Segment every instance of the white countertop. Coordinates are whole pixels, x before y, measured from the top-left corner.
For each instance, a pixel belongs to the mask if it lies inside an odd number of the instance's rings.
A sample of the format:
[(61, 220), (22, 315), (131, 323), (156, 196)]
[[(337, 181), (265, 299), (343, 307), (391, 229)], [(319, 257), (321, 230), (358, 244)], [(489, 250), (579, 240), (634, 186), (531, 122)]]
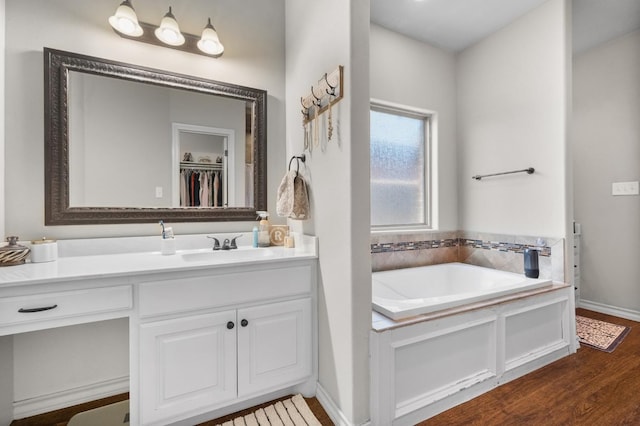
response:
[[(41, 263), (26, 263), (22, 265), (4, 267), (0, 268), (0, 288), (21, 285), (50, 283), (91, 278), (110, 278), (157, 273), (189, 271), (232, 266), (253, 265), (292, 260), (317, 259), (317, 243), (315, 237), (304, 236), (296, 240), (296, 248), (277, 247), (257, 248), (242, 246), (234, 250), (220, 250), (214, 251), (210, 248), (199, 248), (179, 249), (184, 246), (193, 246), (193, 244), (185, 244), (180, 241), (180, 237), (176, 237), (178, 250), (175, 255), (162, 255), (160, 251), (146, 251), (120, 252), (108, 248), (103, 251), (110, 254), (97, 254), (94, 250), (85, 251), (90, 255), (80, 255), (84, 246), (122, 247), (123, 240), (130, 241), (137, 237), (122, 239), (116, 238), (110, 239), (88, 240), (59, 241), (60, 253), (74, 254), (60, 257), (56, 261)], [(188, 239), (198, 241), (200, 237), (207, 244), (206, 236), (185, 236), (184, 240)], [(155, 237), (139, 237), (144, 240), (150, 240), (155, 245), (159, 245)], [(137, 249), (145, 245), (138, 244)]]

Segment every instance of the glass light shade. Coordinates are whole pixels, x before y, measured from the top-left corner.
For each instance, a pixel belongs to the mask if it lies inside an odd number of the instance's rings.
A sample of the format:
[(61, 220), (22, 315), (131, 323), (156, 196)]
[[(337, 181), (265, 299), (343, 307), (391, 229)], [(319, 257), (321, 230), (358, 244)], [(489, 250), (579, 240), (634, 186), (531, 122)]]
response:
[(129, 0), (124, 0), (119, 6), (116, 11), (115, 14), (108, 19), (109, 23), (115, 30), (120, 32), (129, 36), (138, 37), (143, 34), (143, 30), (138, 22), (137, 16)]
[(185, 38), (181, 33), (177, 21), (173, 15), (170, 7), (168, 12), (163, 18), (159, 27), (155, 30), (155, 34), (158, 39), (164, 43), (173, 46), (179, 46), (185, 43)]
[(203, 52), (210, 55), (221, 55), (224, 51), (224, 47), (220, 41), (218, 35), (209, 18), (208, 23), (204, 29), (202, 33), (201, 38), (197, 43), (197, 47)]

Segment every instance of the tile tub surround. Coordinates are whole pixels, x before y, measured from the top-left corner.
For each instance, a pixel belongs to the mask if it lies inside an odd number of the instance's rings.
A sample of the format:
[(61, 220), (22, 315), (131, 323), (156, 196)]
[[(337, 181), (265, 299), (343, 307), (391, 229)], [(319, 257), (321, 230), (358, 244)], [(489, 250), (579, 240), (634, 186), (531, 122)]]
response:
[(536, 247), (540, 238), (545, 242), (539, 253), (540, 277), (553, 279), (560, 282), (564, 281), (564, 239), (484, 233), (467, 231), (448, 231), (450, 232), (386, 234), (373, 235), (371, 239), (372, 267), (374, 272), (379, 271), (454, 262), (460, 262), (518, 273), (524, 273), (523, 258), (522, 251), (527, 247)]
[(456, 231), (448, 231), (450, 232), (422, 233), (384, 234), (373, 235), (371, 239), (372, 267), (373, 272), (394, 269), (449, 263), (458, 261), (458, 251), (459, 239)]

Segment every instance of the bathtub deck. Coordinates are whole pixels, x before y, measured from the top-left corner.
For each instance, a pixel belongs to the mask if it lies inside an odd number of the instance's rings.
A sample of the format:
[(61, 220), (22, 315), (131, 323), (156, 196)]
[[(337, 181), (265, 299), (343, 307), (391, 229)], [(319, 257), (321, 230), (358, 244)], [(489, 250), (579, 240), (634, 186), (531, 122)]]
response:
[(416, 323), (422, 322), (453, 315), (490, 306), (522, 299), (534, 295), (546, 293), (571, 286), (570, 284), (555, 282), (552, 286), (518, 293), (487, 300), (431, 313), (419, 315), (399, 320), (393, 320), (377, 312), (372, 310), (372, 331), (377, 332), (382, 332)]
[(373, 329), (370, 333), (371, 369), (372, 425), (413, 425), (571, 354), (576, 352), (574, 291), (572, 286), (558, 283), (550, 288), (529, 291), (455, 308), (395, 321), (374, 313)]

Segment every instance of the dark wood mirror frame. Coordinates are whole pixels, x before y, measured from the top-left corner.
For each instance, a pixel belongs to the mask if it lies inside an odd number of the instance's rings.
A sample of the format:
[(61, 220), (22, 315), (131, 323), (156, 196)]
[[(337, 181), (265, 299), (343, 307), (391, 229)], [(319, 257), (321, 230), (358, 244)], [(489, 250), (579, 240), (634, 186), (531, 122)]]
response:
[[(77, 225), (154, 222), (161, 219), (170, 222), (255, 221), (256, 210), (267, 210), (266, 101), (267, 91), (162, 71), (48, 48), (44, 48), (45, 142), (45, 225)], [(217, 95), (254, 103), (253, 147), (254, 173), (253, 191), (254, 207), (198, 208), (69, 207), (69, 153), (68, 80), (70, 71), (75, 71), (213, 95)]]

